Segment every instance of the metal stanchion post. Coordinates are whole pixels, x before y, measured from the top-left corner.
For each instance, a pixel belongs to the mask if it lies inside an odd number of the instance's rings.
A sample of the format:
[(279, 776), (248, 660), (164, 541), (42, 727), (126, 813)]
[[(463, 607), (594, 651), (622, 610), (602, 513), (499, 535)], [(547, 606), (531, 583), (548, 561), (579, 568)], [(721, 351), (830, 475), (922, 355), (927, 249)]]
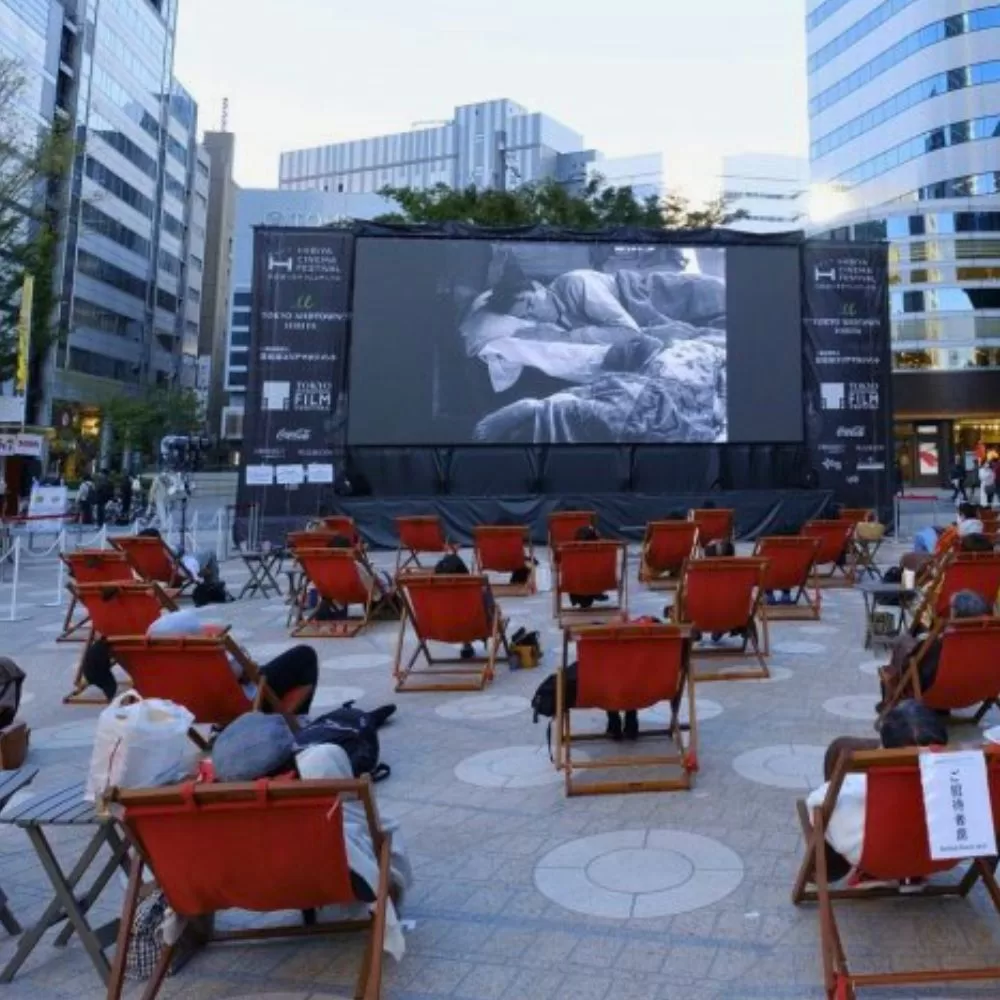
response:
[(59, 539), (57, 555), (57, 587), (54, 601), (46, 602), (44, 606), (58, 608), (62, 606), (64, 587), (64, 579), (65, 565), (62, 557), (66, 549), (66, 531), (64, 528)]

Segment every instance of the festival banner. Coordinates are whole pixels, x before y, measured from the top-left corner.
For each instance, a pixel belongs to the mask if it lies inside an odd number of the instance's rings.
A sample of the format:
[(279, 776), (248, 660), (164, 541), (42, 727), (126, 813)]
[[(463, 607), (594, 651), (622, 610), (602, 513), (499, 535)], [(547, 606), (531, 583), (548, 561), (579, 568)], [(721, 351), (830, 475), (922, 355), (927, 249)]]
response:
[(0, 424), (25, 424), (26, 412), (33, 301), (34, 297), (34, 276), (26, 273), (23, 281), (19, 317), (17, 329), (17, 342), (16, 365), (13, 380), (0, 387)]

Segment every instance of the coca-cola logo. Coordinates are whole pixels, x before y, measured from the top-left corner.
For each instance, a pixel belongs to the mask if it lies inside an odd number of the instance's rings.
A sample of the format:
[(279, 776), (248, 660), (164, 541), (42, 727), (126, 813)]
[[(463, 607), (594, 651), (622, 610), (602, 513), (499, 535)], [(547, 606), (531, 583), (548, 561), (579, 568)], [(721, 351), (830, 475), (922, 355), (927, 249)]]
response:
[(313, 432), (307, 428), (289, 429), (285, 428), (279, 430), (276, 435), (276, 440), (280, 442), (309, 442)]

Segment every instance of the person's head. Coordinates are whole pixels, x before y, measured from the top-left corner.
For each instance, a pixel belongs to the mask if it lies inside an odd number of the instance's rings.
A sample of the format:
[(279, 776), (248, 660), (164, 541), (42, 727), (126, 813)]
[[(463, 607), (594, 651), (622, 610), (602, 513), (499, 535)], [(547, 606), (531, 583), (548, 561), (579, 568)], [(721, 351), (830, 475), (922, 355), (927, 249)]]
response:
[(897, 749), (909, 747), (943, 746), (949, 742), (947, 728), (942, 719), (935, 711), (913, 700), (906, 700), (888, 712), (884, 718), (880, 733), (882, 746), (887, 749)]
[(561, 315), (557, 301), (553, 293), (539, 282), (525, 279), (517, 281), (506, 282), (502, 280), (494, 289), (486, 305), (493, 312), (508, 315), (538, 323), (557, 323)]
[(452, 553), (445, 556), (434, 566), (434, 573), (438, 575), (468, 575), (469, 571), (463, 560), (456, 554)]
[(350, 549), (352, 546), (351, 540), (347, 537), (341, 534), (338, 534), (333, 536), (330, 540), (328, 547), (332, 549)]
[(707, 510), (712, 510), (716, 509), (717, 505), (713, 500), (707, 500), (703, 505), (702, 509)]
[(154, 527), (151, 527), (140, 530), (139, 537), (156, 538), (162, 538), (160, 531)]
[(990, 615), (991, 610), (985, 599), (977, 592), (970, 590), (962, 590), (953, 594), (949, 602), (951, 617), (955, 619), (963, 619), (981, 617)]
[(959, 545), (960, 551), (966, 553), (990, 553), (994, 551), (994, 545), (992, 540), (987, 536), (980, 532), (974, 532), (961, 537)]
[(966, 502), (959, 505), (958, 510), (958, 521), (978, 519), (979, 513), (978, 506), (972, 503)]
[(704, 553), (707, 558), (730, 558), (735, 556), (735, 545), (730, 541), (724, 541), (720, 540), (711, 543), (705, 547)]
[(585, 525), (577, 529), (574, 535), (574, 540), (583, 542), (595, 541), (599, 539), (596, 529), (591, 525)]

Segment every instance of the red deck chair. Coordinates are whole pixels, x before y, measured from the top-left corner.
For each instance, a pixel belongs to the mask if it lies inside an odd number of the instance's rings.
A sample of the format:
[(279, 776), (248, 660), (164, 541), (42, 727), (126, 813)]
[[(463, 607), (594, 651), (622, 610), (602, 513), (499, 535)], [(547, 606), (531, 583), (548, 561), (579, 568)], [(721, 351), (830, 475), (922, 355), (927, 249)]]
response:
[[(489, 583), (485, 576), (410, 574), (399, 579), (404, 608), (393, 670), (396, 691), (474, 691), (484, 689), (493, 679), (497, 655), (501, 648), (509, 654), (504, 622), (498, 605), (488, 614), (483, 595)], [(486, 644), (486, 655), (472, 658), (434, 657), (427, 644), (431, 642), (460, 646), (481, 641)], [(403, 663), (405, 640), (408, 627), (412, 629), (418, 644), (404, 667)], [(426, 663), (425, 667), (416, 667), (421, 654)]]
[(849, 521), (856, 526), (857, 524), (869, 521), (874, 521), (877, 519), (875, 511), (871, 509), (861, 508), (840, 508), (838, 520)]
[(955, 593), (964, 590), (971, 590), (980, 595), (992, 609), (996, 607), (1000, 590), (1000, 553), (959, 553), (950, 554), (944, 559), (938, 572), (932, 579), (914, 617), (917, 622), (929, 617), (932, 625), (935, 621), (948, 619), (950, 615), (950, 602)]
[(329, 534), (348, 538), (353, 545), (360, 548), (364, 547), (364, 542), (353, 518), (346, 515), (332, 515), (321, 518), (322, 531)]
[(698, 544), (699, 526), (692, 521), (655, 521), (647, 524), (643, 544), (638, 580), (654, 591), (674, 589), (679, 585), (680, 575), (686, 561), (694, 556)]
[[(992, 706), (1000, 704), (1000, 618), (984, 617), (974, 619), (940, 620), (908, 662), (907, 671), (895, 691), (885, 698), (880, 723), (888, 711), (905, 698), (913, 697), (935, 710), (948, 712), (978, 706), (977, 714), (970, 720), (978, 724)], [(931, 645), (939, 636), (941, 641), (940, 655), (933, 685), (924, 692), (921, 686), (919, 668)]]
[[(575, 625), (600, 624), (627, 618), (627, 543), (610, 540), (597, 540), (565, 543), (559, 547), (559, 558), (554, 567), (553, 611), (561, 629)], [(609, 601), (594, 602), (590, 608), (573, 607), (569, 595), (595, 595), (610, 594)]]
[(819, 539), (800, 536), (777, 536), (758, 538), (754, 553), (755, 557), (768, 560), (764, 578), (765, 602), (768, 594), (777, 599), (781, 592), (791, 593), (792, 604), (765, 603), (765, 613), (768, 620), (819, 619), (821, 615), (821, 592), (813, 584), (816, 557), (820, 546)]
[(598, 522), (598, 516), (596, 511), (558, 511), (548, 514), (548, 534), (549, 546), (553, 554), (558, 547), (564, 544), (575, 541), (577, 532), (583, 527), (592, 527), (596, 530)]
[[(280, 701), (269, 689), (256, 664), (226, 631), (218, 636), (153, 638), (145, 637), (117, 637), (109, 639), (113, 655), (131, 677), (135, 690), (144, 698), (162, 698), (182, 705), (194, 714), (196, 724), (223, 728), (246, 712), (267, 709), (283, 713), (293, 729), (297, 728), (295, 713), (309, 693), (303, 688), (294, 689)], [(230, 656), (239, 663), (246, 678), (255, 685), (256, 693), (250, 698), (236, 677), (230, 664)], [(193, 733), (193, 738), (202, 745), (206, 743)]]
[(91, 626), (87, 644), (81, 655), (75, 678), (73, 691), (62, 700), (67, 704), (106, 704), (104, 695), (87, 695), (88, 685), (83, 676), (84, 660), (93, 642), (102, 637), (143, 635), (164, 610), (177, 611), (177, 605), (158, 584), (133, 581), (128, 583), (88, 584), (75, 585), (71, 588), (75, 598), (86, 608)]
[[(557, 727), (556, 766), (564, 770), (566, 795), (621, 793), (691, 789), (697, 766), (697, 732), (694, 685), (688, 682), (689, 630), (669, 625), (623, 624), (581, 629), (576, 632), (577, 688), (574, 709), (599, 709), (603, 711), (641, 710), (665, 701), (671, 705), (671, 722), (665, 730), (641, 730), (641, 738), (668, 737), (673, 753), (576, 760), (571, 756), (574, 742), (607, 739), (604, 733), (573, 734), (571, 726), (572, 709), (566, 709), (565, 671), (569, 663), (570, 634), (565, 632), (563, 664), (557, 675), (556, 710)], [(678, 768), (680, 776), (654, 778), (648, 777), (594, 782), (574, 781), (573, 770), (623, 770), (629, 768)], [(678, 715), (683, 696), (687, 696), (689, 721), (682, 724)], [(686, 744), (681, 733), (688, 732)]]
[[(855, 525), (852, 521), (838, 520), (815, 520), (807, 523), (800, 532), (801, 536), (819, 539), (820, 546), (815, 559), (814, 587), (852, 587), (856, 579), (856, 569), (854, 561), (853, 541)], [(826, 573), (820, 573), (820, 567), (830, 567)]]
[(731, 542), (735, 540), (734, 529), (734, 510), (724, 509), (708, 508), (710, 509), (693, 509), (689, 511), (688, 519), (699, 527), (699, 544), (702, 549), (715, 542)]
[(76, 622), (71, 621), (79, 602), (73, 590), (73, 584), (114, 583), (132, 582), (136, 579), (131, 565), (123, 553), (113, 550), (93, 550), (85, 549), (59, 556), (67, 567), (70, 578), (67, 585), (71, 598), (63, 624), (63, 630), (56, 642), (88, 641), (88, 634), (82, 631), (89, 625), (89, 617), (85, 616)]
[(186, 591), (194, 587), (197, 581), (161, 538), (145, 536), (121, 536), (110, 539), (111, 544), (125, 555), (138, 577), (145, 582), (156, 582), (166, 587), (173, 597), (184, 596)]
[(399, 540), (396, 563), (396, 574), (414, 564), (420, 570), (427, 569), (421, 563), (419, 558), (420, 554), (444, 555), (457, 552), (458, 546), (447, 539), (440, 517), (436, 515), (397, 517), (396, 521)]
[(318, 600), (313, 611), (308, 613), (301, 598), (296, 606), (296, 619), (291, 635), (298, 637), (330, 638), (335, 637), (350, 638), (358, 634), (369, 625), (373, 606), (380, 595), (374, 577), (367, 585), (361, 578), (355, 549), (297, 549), (296, 557), (304, 575), (304, 585), (300, 589), (300, 595), (304, 595), (311, 584), (316, 590), (321, 600), (348, 609), (353, 605), (361, 605), (362, 615), (331, 621), (316, 621), (316, 615), (321, 607)]
[(503, 525), (499, 526), (474, 526), (474, 572), (481, 574), (496, 573), (508, 575), (527, 568), (529, 575), (524, 583), (497, 582), (491, 581), (492, 590), (500, 595), (529, 596), (537, 592), (535, 557), (528, 526)]
[[(381, 965), (390, 883), (390, 836), (383, 832), (368, 778), (355, 781), (260, 781), (253, 784), (191, 784), (159, 789), (111, 791), (111, 808), (135, 847), (108, 994), (110, 1000), (121, 998), (129, 940), (142, 888), (143, 870), (147, 867), (173, 910), (200, 932), (199, 943), (367, 930), (369, 937), (354, 997), (375, 1000), (381, 997)], [(372, 916), (359, 920), (213, 933), (211, 917), (217, 912), (233, 908), (262, 914), (296, 910), (310, 913), (325, 905), (368, 903)], [(353, 888), (343, 825), (343, 801), (358, 800), (363, 804), (380, 871), (373, 901), (359, 899)], [(149, 1000), (157, 995), (178, 948), (165, 946), (143, 996)]]
[(745, 630), (741, 649), (696, 649), (691, 652), (693, 660), (699, 657), (733, 657), (746, 658), (750, 650), (760, 666), (741, 669), (694, 674), (694, 680), (701, 681), (751, 679), (765, 679), (770, 677), (764, 653), (769, 647), (766, 616), (761, 611), (764, 594), (764, 583), (767, 561), (759, 558), (734, 557), (691, 560), (685, 568), (673, 613), (674, 622), (689, 625), (704, 637), (719, 633), (725, 636), (736, 629)]
[[(1000, 979), (1000, 964), (977, 968), (902, 971), (895, 962), (891, 973), (858, 973), (850, 971), (832, 903), (846, 899), (882, 899), (895, 896), (903, 906), (907, 898), (917, 899), (945, 896), (966, 896), (981, 879), (994, 908), (1000, 913), (1000, 891), (994, 874), (995, 860), (969, 857), (940, 863), (931, 859), (917, 749), (867, 751), (843, 756), (834, 772), (825, 801), (810, 817), (805, 801), (797, 803), (806, 844), (806, 854), (793, 890), (793, 902), (818, 901), (820, 914), (820, 938), (826, 996), (832, 1000), (855, 1000), (857, 987), (881, 987), (961, 981)], [(895, 887), (859, 889), (830, 887), (824, 845), (826, 829), (846, 774), (865, 774), (867, 785), (864, 842), (859, 867), (874, 880), (894, 882), (921, 879), (952, 870), (964, 862), (972, 862), (959, 880), (925, 885), (919, 895), (906, 897)], [(994, 823), (1000, 825), (1000, 758), (996, 747), (986, 747), (986, 754)]]

